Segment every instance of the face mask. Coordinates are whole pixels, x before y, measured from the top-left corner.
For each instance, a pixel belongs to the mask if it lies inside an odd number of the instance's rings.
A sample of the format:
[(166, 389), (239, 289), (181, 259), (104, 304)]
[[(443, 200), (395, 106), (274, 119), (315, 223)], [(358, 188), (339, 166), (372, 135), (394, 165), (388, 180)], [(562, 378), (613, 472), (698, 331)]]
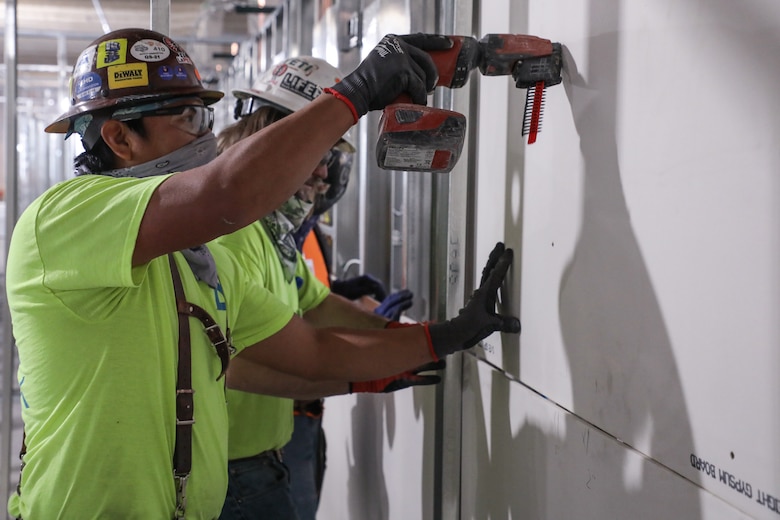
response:
[(185, 146), (174, 151), (164, 156), (145, 163), (126, 168), (118, 169), (104, 172), (100, 174), (115, 177), (130, 177), (141, 178), (183, 171), (207, 164), (217, 156), (217, 144), (216, 137), (213, 133), (209, 132)]
[(278, 210), (282, 214), (289, 220), (293, 227), (292, 231), (296, 230), (301, 226), (313, 207), (314, 203), (305, 201), (293, 196), (288, 199)]
[(285, 280), (289, 283), (295, 274), (297, 259), (297, 250), (293, 233), (300, 227), (309, 214), (313, 204), (299, 199), (294, 196), (289, 199), (278, 209), (260, 220), (262, 224), (271, 237), (285, 276)]
[[(208, 163), (217, 156), (217, 150), (216, 137), (210, 132), (185, 146), (171, 153), (152, 161), (127, 168), (112, 170), (101, 174), (114, 177), (130, 177), (141, 178), (188, 170)], [(206, 245), (201, 245), (196, 247), (181, 251), (196, 277), (213, 288), (217, 287), (218, 282), (216, 264)]]

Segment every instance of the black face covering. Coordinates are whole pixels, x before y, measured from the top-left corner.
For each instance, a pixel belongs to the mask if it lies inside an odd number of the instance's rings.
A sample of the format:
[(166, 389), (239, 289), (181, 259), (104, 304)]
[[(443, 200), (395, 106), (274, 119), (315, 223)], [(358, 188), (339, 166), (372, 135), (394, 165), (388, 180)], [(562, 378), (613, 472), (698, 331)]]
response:
[(326, 193), (316, 198), (313, 214), (319, 216), (330, 208), (344, 195), (348, 184), (354, 156), (354, 153), (341, 150), (337, 147), (331, 149), (332, 156), (328, 164), (328, 173), (326, 181), (330, 186)]

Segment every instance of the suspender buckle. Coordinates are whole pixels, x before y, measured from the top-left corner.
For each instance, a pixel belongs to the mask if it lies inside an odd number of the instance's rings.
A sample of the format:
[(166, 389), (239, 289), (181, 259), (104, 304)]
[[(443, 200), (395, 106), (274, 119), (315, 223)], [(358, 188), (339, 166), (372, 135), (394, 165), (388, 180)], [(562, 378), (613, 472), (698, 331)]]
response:
[(222, 335), (220, 327), (216, 322), (211, 325), (204, 327), (207, 334), (211, 339), (213, 333), (219, 335), (214, 337), (214, 345), (216, 346), (217, 343), (225, 343), (226, 341), (223, 335)]
[(176, 401), (177, 411), (176, 426), (191, 425), (195, 423), (193, 416), (193, 398), (194, 390), (190, 388), (185, 389), (176, 389), (177, 398)]
[(190, 474), (180, 475), (174, 474), (174, 479), (176, 490), (176, 508), (173, 519), (182, 519), (185, 517), (186, 503), (186, 491), (189, 475)]

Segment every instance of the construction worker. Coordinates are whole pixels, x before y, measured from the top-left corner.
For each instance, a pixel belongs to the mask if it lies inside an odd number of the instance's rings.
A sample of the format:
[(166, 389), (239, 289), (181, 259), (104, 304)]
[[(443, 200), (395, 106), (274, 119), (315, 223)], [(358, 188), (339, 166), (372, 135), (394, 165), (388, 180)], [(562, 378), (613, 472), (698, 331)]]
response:
[[(329, 287), (333, 293), (352, 300), (365, 309), (393, 321), (398, 321), (403, 313), (413, 305), (413, 293), (405, 288), (388, 295), (382, 281), (367, 273), (344, 279), (335, 278), (331, 272), (333, 247), (332, 237), (320, 227), (320, 219), (332, 226), (330, 210), (346, 191), (352, 166), (353, 153), (337, 152), (328, 164), (327, 190), (316, 199), (310, 215), (294, 233), (296, 244), (304, 260), (320, 282)], [(324, 430), (322, 426), (325, 407), (323, 399), (309, 400), (296, 400), (294, 404), (294, 426), (291, 440), (284, 446), (284, 461), (291, 474), (291, 492), (300, 520), (315, 520), (326, 467), (327, 444)], [(435, 379), (429, 378), (428, 382), (433, 383)]]
[[(50, 188), (24, 210), (12, 235), (7, 263), (6, 289), (19, 358), (18, 372), (25, 437), (20, 485), (7, 506), (12, 516), (24, 518), (217, 518), (227, 489), (227, 417), (224, 383), (247, 390), (266, 383), (273, 371), (319, 381), (370, 380), (394, 375), (470, 346), (493, 330), (518, 330), (517, 320), (495, 314), (495, 294), (511, 261), (511, 250), (492, 254), (485, 286), (473, 295), (462, 315), (440, 324), (381, 331), (313, 328), (246, 276), (230, 252), (209, 240), (245, 227), (279, 206), (298, 189), (333, 143), (368, 110), (380, 109), (404, 90), (422, 104), (437, 75), (426, 54), (400, 36), (387, 35), (355, 71), (305, 108), (246, 139), (216, 159), (210, 107), (223, 93), (204, 88), (187, 52), (164, 34), (141, 29), (122, 29), (99, 37), (80, 54), (70, 82), (70, 109), (46, 128), (50, 132), (80, 135), (86, 153), (76, 158), (77, 176)], [(417, 40), (415, 45), (436, 45), (436, 40)]]
[[(288, 399), (228, 389), (228, 412), (230, 417), (228, 494), (221, 518), (314, 519), (318, 488), (315, 484), (314, 460), (301, 460), (306, 444), (319, 441), (322, 399), (295, 401)], [(315, 209), (319, 213), (343, 194), (354, 148), (346, 134), (329, 151), (300, 190), (275, 211), (255, 223), (236, 232), (219, 238), (217, 242), (231, 250), (250, 274), (264, 287), (316, 326), (349, 326), (381, 329), (388, 325), (388, 319), (370, 310), (364, 310), (334, 293), (308, 268), (296, 246), (295, 236)], [(237, 122), (218, 134), (218, 147), (221, 152), (248, 136), (306, 106), (328, 86), (341, 81), (342, 74), (325, 60), (307, 56), (288, 58), (264, 73), (250, 89), (234, 90)], [(346, 392), (382, 392), (438, 382), (438, 376), (424, 376), (411, 371), (374, 383), (342, 384), (334, 387), (295, 381), (288, 395), (282, 387), (275, 393), (292, 396), (315, 397)], [(289, 445), (294, 425), (300, 445)], [(284, 463), (288, 456), (295, 464), (291, 467)], [(292, 478), (278, 478), (289, 471)]]

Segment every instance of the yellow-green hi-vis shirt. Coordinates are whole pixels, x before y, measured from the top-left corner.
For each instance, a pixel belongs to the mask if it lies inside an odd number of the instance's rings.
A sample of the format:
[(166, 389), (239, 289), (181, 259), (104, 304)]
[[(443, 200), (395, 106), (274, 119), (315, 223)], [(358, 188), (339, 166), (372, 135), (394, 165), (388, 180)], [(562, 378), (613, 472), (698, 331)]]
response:
[[(166, 256), (137, 267), (130, 266), (141, 218), (153, 192), (166, 176), (141, 179), (86, 175), (53, 186), (26, 209), (13, 232), (8, 259), (7, 292), (20, 363), (18, 373), (27, 446), (19, 496), (14, 494), (7, 505), (11, 515), (31, 520), (55, 518), (102, 519), (171, 519), (176, 503), (172, 466), (176, 416), (175, 409), (178, 325), (170, 271)], [(222, 364), (198, 321), (190, 317), (194, 411), (192, 470), (187, 491), (186, 519), (214, 519), (220, 514), (226, 491), (228, 421), (223, 380), (216, 381)], [(292, 318), (292, 312), (272, 295), (243, 276), (231, 253), (216, 245), (210, 247), (218, 267), (220, 285), (217, 290), (197, 281), (181, 254), (174, 253), (188, 300), (206, 309), (224, 330), (230, 326), (235, 346), (240, 350), (277, 332)]]

